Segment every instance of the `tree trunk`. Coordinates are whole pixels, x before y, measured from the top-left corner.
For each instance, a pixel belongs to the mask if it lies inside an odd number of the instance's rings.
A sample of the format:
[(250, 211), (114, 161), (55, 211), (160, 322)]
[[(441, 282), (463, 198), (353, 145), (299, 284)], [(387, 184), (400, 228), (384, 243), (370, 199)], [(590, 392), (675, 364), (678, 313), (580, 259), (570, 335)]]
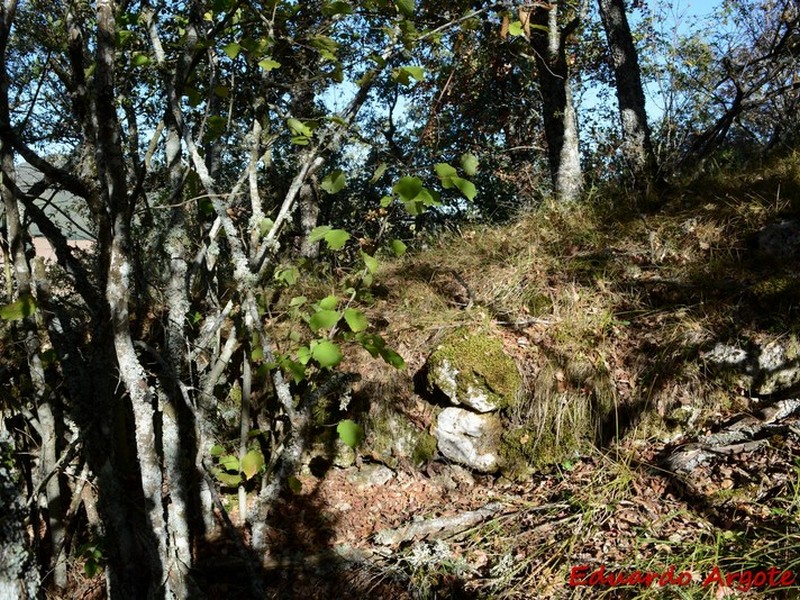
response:
[(305, 182), (302, 186), (300, 190), (298, 201), (299, 218), (301, 231), (300, 246), (299, 252), (301, 257), (312, 259), (316, 259), (319, 254), (320, 242), (310, 242), (310, 236), (311, 232), (318, 224), (320, 210), (317, 193), (315, 189), (316, 179), (311, 177), (310, 180)]
[(623, 135), (623, 154), (636, 180), (642, 182), (649, 189), (656, 179), (657, 173), (657, 165), (651, 142), (650, 132), (645, 109), (645, 100), (642, 85), (637, 53), (625, 12), (624, 0), (598, 0), (600, 13), (608, 42), (615, 78), (620, 117)]
[[(562, 30), (558, 23), (558, 2), (535, 8), (531, 16), (533, 26), (529, 37), (535, 53), (538, 80), (542, 97), (542, 112), (548, 149), (549, 164), (556, 199), (561, 202), (570, 202), (576, 200), (582, 191), (583, 181), (580, 161), (578, 127), (569, 78), (569, 70), (566, 58), (566, 39), (578, 25), (577, 18), (572, 20)], [(527, 13), (520, 12), (521, 20), (527, 19)]]
[(25, 504), (21, 497), (13, 470), (8, 467), (15, 459), (14, 439), (4, 430), (3, 424), (0, 419), (0, 504), (3, 508), (0, 514), (0, 557), (0, 599), (34, 600), (38, 596), (40, 577), (34, 558), (28, 546), (25, 528), (26, 512)]
[[(129, 397), (133, 415), (135, 445), (148, 528), (143, 534), (149, 581), (148, 597), (181, 599), (190, 597), (189, 569), (192, 565), (186, 509), (187, 485), (180, 468), (182, 440), (178, 431), (180, 403), (172, 386), (152, 384), (136, 353), (129, 318), (129, 304), (132, 300), (130, 275), (134, 272), (130, 230), (133, 217), (135, 199), (129, 194), (121, 142), (120, 128), (115, 106), (115, 8), (113, 0), (98, 0), (96, 4), (97, 17), (96, 84), (97, 158), (98, 174), (113, 226), (106, 289), (106, 297), (111, 315), (114, 347), (120, 378)], [(180, 253), (180, 228), (170, 231), (170, 253)], [(183, 310), (183, 300), (173, 298), (178, 310)], [(176, 332), (170, 338), (170, 350), (174, 349)], [(182, 327), (182, 315), (171, 315)], [(176, 255), (169, 256), (173, 264)]]

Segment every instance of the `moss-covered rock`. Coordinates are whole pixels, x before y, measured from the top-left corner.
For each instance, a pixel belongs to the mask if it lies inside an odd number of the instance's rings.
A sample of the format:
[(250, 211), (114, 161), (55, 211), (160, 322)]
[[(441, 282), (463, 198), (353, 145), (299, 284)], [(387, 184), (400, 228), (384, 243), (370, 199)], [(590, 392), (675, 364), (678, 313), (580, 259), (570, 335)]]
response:
[(433, 353), (427, 361), (428, 383), (431, 389), (438, 389), (447, 396), (451, 403), (458, 405), (463, 404), (479, 412), (487, 412), (502, 409), (517, 402), (522, 386), (522, 380), (514, 360), (506, 354), (501, 341), (485, 333), (473, 333), (463, 329), (459, 329), (447, 338)]
[(395, 468), (401, 461), (408, 461), (417, 466), (430, 462), (434, 457), (437, 449), (436, 440), (432, 435), (416, 426), (409, 418), (402, 413), (387, 406), (378, 406), (372, 412), (366, 425), (367, 435), (363, 448), (363, 452), (370, 455), (376, 460)]

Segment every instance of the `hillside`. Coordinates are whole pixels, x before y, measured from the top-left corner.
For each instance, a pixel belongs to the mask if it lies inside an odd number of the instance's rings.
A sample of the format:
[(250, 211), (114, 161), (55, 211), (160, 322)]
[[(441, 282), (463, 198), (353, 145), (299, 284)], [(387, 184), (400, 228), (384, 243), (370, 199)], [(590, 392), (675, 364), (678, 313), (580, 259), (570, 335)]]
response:
[[(599, 597), (650, 598), (795, 597), (800, 587), (786, 571), (800, 575), (800, 535), (797, 506), (800, 489), (800, 428), (792, 399), (798, 388), (798, 301), (800, 297), (800, 164), (797, 157), (763, 166), (757, 173), (718, 173), (686, 186), (655, 212), (626, 206), (620, 195), (602, 192), (590, 204), (571, 208), (543, 207), (504, 227), (465, 226), (440, 238), (429, 248), (383, 263), (363, 308), (386, 340), (406, 359), (406, 369), (397, 370), (371, 358), (363, 349), (350, 348), (341, 369), (361, 374), (347, 400), (320, 408), (320, 423), (347, 417), (365, 426), (366, 440), (354, 452), (328, 438), (308, 458), (294, 494), (285, 496), (273, 518), (273, 555), (264, 560), (275, 597), (333, 597), (462, 598)], [(473, 342), (483, 335), (497, 342), (517, 366), (523, 387), (515, 399), (498, 411), (503, 424), (501, 468), (489, 474), (467, 469), (426, 444), (448, 402), (430, 381), (431, 357), (454, 335)], [(601, 567), (622, 577), (657, 573), (649, 587), (639, 579), (573, 587)], [(220, 566), (210, 566), (208, 585), (227, 594), (243, 590), (235, 577), (220, 583)], [(463, 347), (461, 352), (475, 374), (489, 367)], [(304, 292), (325, 294), (325, 283), (306, 284)]]

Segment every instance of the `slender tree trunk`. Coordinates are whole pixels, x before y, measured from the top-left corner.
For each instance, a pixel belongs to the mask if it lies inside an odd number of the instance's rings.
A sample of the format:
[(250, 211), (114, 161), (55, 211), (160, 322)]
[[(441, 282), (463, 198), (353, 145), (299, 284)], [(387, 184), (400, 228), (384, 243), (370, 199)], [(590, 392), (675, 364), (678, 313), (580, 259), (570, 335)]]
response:
[(8, 467), (15, 459), (14, 442), (0, 420), (0, 504), (3, 508), (0, 514), (0, 588), (0, 599), (32, 600), (38, 597), (40, 580), (39, 571), (33, 555), (28, 547), (27, 536), (25, 529), (26, 511), (13, 470)]
[(312, 177), (302, 185), (298, 199), (299, 218), (301, 231), (300, 250), (299, 248), (300, 256), (305, 258), (316, 259), (319, 254), (320, 242), (310, 242), (310, 236), (311, 232), (318, 224), (320, 209), (318, 198), (315, 188), (316, 178)]
[[(548, 149), (549, 164), (556, 198), (561, 202), (570, 202), (576, 200), (582, 191), (583, 179), (580, 161), (578, 127), (569, 78), (569, 70), (566, 57), (566, 39), (577, 26), (579, 20), (573, 19), (563, 30), (558, 23), (559, 1), (543, 6), (536, 7), (531, 15), (532, 23), (530, 38), (535, 54), (538, 80), (542, 97), (542, 112)], [(519, 16), (526, 18), (527, 13), (523, 12)]]
[(642, 182), (649, 188), (657, 180), (657, 165), (651, 142), (650, 130), (647, 121), (644, 96), (637, 54), (625, 12), (624, 0), (598, 0), (600, 13), (608, 42), (615, 78), (620, 118), (623, 135), (623, 153), (636, 180)]
[[(98, 0), (96, 4), (97, 16), (97, 65), (95, 78), (96, 98), (98, 173), (113, 225), (106, 291), (106, 297), (111, 314), (114, 347), (121, 380), (129, 397), (133, 413), (135, 445), (149, 531), (145, 532), (145, 546), (148, 558), (149, 596), (181, 599), (190, 597), (188, 572), (191, 564), (186, 505), (186, 483), (181, 472), (181, 437), (178, 432), (179, 401), (173, 397), (174, 390), (167, 385), (165, 395), (151, 383), (136, 353), (129, 321), (131, 275), (134, 271), (130, 232), (134, 205), (127, 188), (126, 169), (121, 146), (120, 128), (114, 101), (115, 81), (115, 8), (113, 0)], [(172, 252), (180, 252), (180, 226), (170, 239)], [(173, 299), (179, 311), (184, 305), (182, 299)], [(183, 315), (170, 315), (182, 324)], [(174, 351), (175, 341), (173, 336), (170, 349)], [(171, 497), (165, 498), (165, 488)]]

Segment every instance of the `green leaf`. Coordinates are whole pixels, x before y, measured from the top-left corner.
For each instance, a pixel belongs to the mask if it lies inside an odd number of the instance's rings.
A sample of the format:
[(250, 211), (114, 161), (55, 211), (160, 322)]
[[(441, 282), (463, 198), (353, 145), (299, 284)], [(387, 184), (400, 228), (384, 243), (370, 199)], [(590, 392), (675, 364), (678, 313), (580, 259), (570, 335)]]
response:
[(296, 495), (302, 493), (302, 484), (298, 478), (294, 476), (289, 476), (287, 479), (287, 484), (290, 490)]
[(275, 279), (284, 283), (287, 285), (294, 285), (298, 280), (300, 276), (299, 270), (294, 266), (290, 266), (282, 269), (278, 269), (275, 273), (274, 277)]
[(330, 249), (337, 250), (341, 249), (351, 237), (349, 233), (340, 229), (333, 229), (329, 226), (323, 225), (314, 228), (309, 235), (309, 243), (315, 243), (324, 239)]
[(193, 88), (185, 88), (184, 93), (187, 99), (189, 106), (193, 107), (197, 107), (202, 101), (202, 97), (200, 93), (197, 89)]
[(86, 558), (84, 565), (84, 572), (87, 578), (91, 579), (100, 571), (100, 567), (96, 559), (90, 556)]
[(427, 189), (428, 188), (423, 188), (414, 200), (422, 202), (423, 206), (429, 207), (430, 206), (438, 206), (440, 203), (438, 194)]
[(412, 80), (421, 81), (424, 77), (424, 70), (422, 67), (414, 66), (403, 66), (393, 70), (393, 79), (397, 82), (403, 85), (410, 85)]
[(343, 189), (346, 184), (345, 174), (340, 170), (335, 170), (324, 177), (320, 185), (324, 191), (330, 194), (335, 194)]
[(353, 9), (349, 2), (338, 0), (323, 6), (322, 11), (325, 16), (345, 15), (353, 13)]
[(298, 307), (306, 303), (308, 299), (304, 296), (298, 296), (291, 299), (290, 303), (290, 307)]
[(409, 18), (413, 17), (415, 10), (415, 0), (395, 0), (394, 2), (397, 9), (400, 14), (404, 17)]
[(405, 243), (400, 240), (395, 239), (391, 241), (390, 246), (392, 250), (397, 257), (402, 257), (406, 253), (407, 247)]
[(331, 226), (325, 225), (314, 227), (309, 234), (309, 242), (314, 243), (318, 242), (324, 239), (326, 234), (332, 230)]
[(260, 231), (261, 235), (267, 235), (272, 228), (274, 224), (273, 220), (269, 218), (263, 218), (260, 224)]
[(223, 472), (217, 472), (215, 475), (218, 481), (225, 487), (238, 487), (242, 482), (241, 475), (237, 473), (238, 474), (234, 474)]
[(135, 67), (143, 67), (148, 65), (152, 62), (149, 56), (143, 53), (137, 53), (139, 52), (133, 54), (131, 60), (131, 64)]
[(413, 200), (403, 202), (406, 211), (411, 215), (416, 216), (420, 215), (424, 213), (424, 207), (421, 201)]
[(447, 163), (439, 163), (435, 165), (435, 170), (438, 176), (442, 179), (449, 178), (457, 176), (457, 172), (456, 169)]
[(241, 468), (247, 480), (251, 479), (261, 470), (265, 463), (263, 454), (257, 449), (252, 449), (246, 453), (241, 462)]
[(382, 177), (386, 170), (387, 166), (385, 162), (381, 162), (378, 166), (370, 179), (370, 183), (375, 183)]
[(36, 309), (36, 302), (32, 296), (24, 295), (19, 298), (16, 302), (0, 307), (0, 318), (11, 321), (12, 320), (20, 320), (33, 314)]
[(318, 331), (320, 329), (330, 329), (336, 325), (341, 317), (340, 313), (336, 311), (323, 309), (318, 311), (312, 315), (309, 321), (309, 325), (314, 332)]
[(213, 457), (217, 457), (222, 455), (225, 451), (224, 447), (218, 444), (216, 444), (211, 447), (210, 451), (210, 455)]
[(321, 367), (331, 367), (336, 365), (342, 360), (343, 356), (338, 346), (334, 343), (328, 340), (322, 340), (315, 343), (312, 342), (312, 357), (319, 363)]
[(392, 188), (393, 192), (399, 195), (402, 201), (408, 201), (416, 199), (423, 187), (422, 181), (419, 178), (411, 176), (403, 176)]
[(319, 308), (325, 310), (334, 310), (338, 304), (339, 300), (335, 295), (332, 294), (328, 296), (319, 301)]
[(264, 59), (258, 62), (258, 66), (268, 72), (274, 69), (281, 67), (281, 63), (271, 59)]
[(289, 139), (292, 144), (303, 146), (304, 146), (308, 145), (310, 141), (308, 137), (304, 136), (295, 136)]
[(305, 365), (288, 359), (282, 362), (282, 366), (290, 373), (295, 384), (299, 383), (305, 379)]
[(251, 353), (251, 359), (252, 361), (256, 361), (263, 360), (264, 356), (264, 354), (263, 347), (259, 346), (259, 347), (254, 348)]
[(389, 348), (384, 348), (380, 350), (380, 355), (383, 360), (390, 365), (398, 369), (403, 369), (405, 366), (405, 362), (401, 355)]
[(358, 333), (368, 328), (369, 324), (368, 320), (362, 311), (351, 308), (345, 309), (344, 316), (345, 320), (352, 331)]
[(241, 48), (241, 45), (235, 42), (231, 42), (223, 47), (223, 52), (232, 60), (236, 58), (240, 52)]
[(384, 208), (386, 208), (391, 205), (394, 200), (391, 196), (385, 196), (381, 198), (380, 202), (380, 206)]
[(239, 461), (237, 457), (233, 455), (224, 455), (219, 457), (219, 464), (225, 471), (240, 472), (240, 465)]
[(310, 361), (312, 357), (310, 348), (306, 346), (303, 346), (298, 349), (297, 353), (298, 361), (301, 365), (307, 365), (309, 361)]
[(385, 342), (381, 336), (376, 334), (369, 334), (361, 333), (356, 336), (356, 341), (361, 344), (364, 349), (368, 351), (373, 358), (377, 358), (385, 347)]
[(201, 198), (198, 202), (199, 209), (205, 216), (210, 216), (214, 214), (214, 209), (213, 204), (209, 198)]
[(116, 47), (122, 47), (133, 34), (133, 32), (128, 30), (118, 30), (116, 33)]
[(457, 177), (457, 173), (456, 169), (447, 163), (437, 163), (434, 168), (442, 184), (443, 188), (448, 189), (452, 188), (455, 185), (453, 179)]
[(313, 133), (309, 126), (298, 120), (299, 119), (289, 118), (286, 123), (293, 135), (297, 136), (310, 137), (314, 134)]
[(476, 197), (477, 191), (475, 185), (471, 182), (465, 179), (458, 177), (454, 177), (452, 180), (455, 185), (466, 198), (471, 201)]
[(524, 35), (524, 31), (522, 23), (518, 20), (510, 23), (508, 31), (511, 36), (518, 37)]
[(461, 167), (466, 175), (472, 177), (477, 173), (477, 169), (479, 162), (476, 156), (470, 153), (465, 153), (461, 155), (460, 160)]
[(207, 129), (204, 138), (206, 142), (215, 140), (222, 136), (227, 127), (227, 120), (221, 116), (215, 115), (208, 118), (207, 123)]
[(365, 264), (370, 273), (375, 273), (378, 267), (378, 260), (362, 251), (361, 254)]
[(405, 368), (405, 361), (398, 353), (386, 346), (386, 342), (380, 335), (374, 334), (359, 333), (355, 339), (359, 343), (368, 351), (373, 358), (381, 357), (387, 363), (397, 368)]
[(329, 37), (321, 35), (316, 35), (311, 40), (311, 45), (319, 51), (321, 56), (325, 60), (333, 61), (337, 60), (336, 53), (338, 49), (338, 43)]
[(218, 85), (213, 87), (213, 91), (216, 96), (222, 98), (228, 98), (230, 95), (230, 87), (223, 85)]
[(365, 436), (363, 427), (348, 418), (339, 422), (337, 426), (337, 432), (340, 438), (345, 444), (354, 449), (364, 440)]
[(325, 234), (324, 238), (328, 246), (332, 250), (338, 250), (342, 248), (351, 237), (349, 233), (340, 229), (333, 229)]

